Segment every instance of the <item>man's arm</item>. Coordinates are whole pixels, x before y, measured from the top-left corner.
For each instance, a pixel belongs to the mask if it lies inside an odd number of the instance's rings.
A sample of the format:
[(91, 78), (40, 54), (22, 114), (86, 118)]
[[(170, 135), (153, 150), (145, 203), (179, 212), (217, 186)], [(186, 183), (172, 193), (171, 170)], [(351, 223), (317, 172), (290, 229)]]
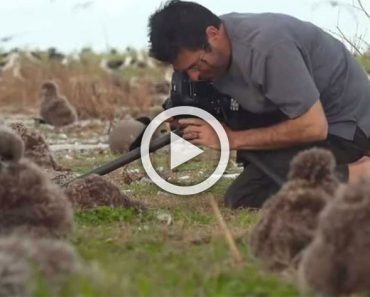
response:
[[(263, 150), (283, 148), (305, 143), (320, 141), (326, 139), (328, 131), (328, 125), (320, 100), (318, 100), (311, 108), (301, 115), (295, 118), (267, 127), (238, 131), (234, 131), (227, 127), (225, 129), (229, 139), (231, 149), (236, 149)], [(210, 126), (202, 120), (190, 118), (191, 119), (180, 119), (179, 123), (186, 126), (183, 137), (190, 140), (193, 144), (202, 145), (217, 149), (219, 148), (219, 142), (216, 134)]]
[(318, 141), (324, 140), (327, 138), (328, 128), (328, 124), (320, 101), (319, 100), (306, 112), (297, 118), (287, 120), (269, 127), (258, 128), (240, 131), (228, 131), (230, 146), (234, 149), (275, 149), (293, 146), (294, 145)]

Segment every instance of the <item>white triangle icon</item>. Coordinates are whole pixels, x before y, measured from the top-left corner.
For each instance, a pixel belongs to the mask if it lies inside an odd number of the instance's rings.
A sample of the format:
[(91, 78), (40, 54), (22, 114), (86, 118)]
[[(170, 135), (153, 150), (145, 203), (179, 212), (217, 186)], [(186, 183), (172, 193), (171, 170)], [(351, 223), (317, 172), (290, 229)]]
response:
[(200, 149), (196, 146), (185, 140), (174, 133), (171, 132), (170, 135), (171, 135), (170, 150), (170, 166), (171, 170), (184, 163), (204, 152), (204, 151)]

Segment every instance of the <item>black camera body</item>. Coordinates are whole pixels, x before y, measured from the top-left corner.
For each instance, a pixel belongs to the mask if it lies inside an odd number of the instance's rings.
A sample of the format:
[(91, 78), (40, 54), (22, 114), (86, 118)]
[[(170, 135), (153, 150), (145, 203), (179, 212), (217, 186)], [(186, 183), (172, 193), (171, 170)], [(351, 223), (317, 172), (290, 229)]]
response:
[(219, 120), (224, 119), (223, 111), (231, 99), (229, 96), (219, 93), (209, 81), (191, 81), (185, 73), (179, 72), (174, 72), (172, 77), (170, 98), (167, 99), (163, 106), (166, 109), (181, 106), (191, 106), (200, 108), (207, 111)]
[(172, 76), (170, 97), (164, 102), (163, 107), (165, 109), (181, 106), (191, 106), (200, 108), (210, 113), (219, 121), (224, 123), (232, 129), (235, 130), (240, 130), (270, 125), (282, 120), (282, 114), (280, 113), (258, 114), (252, 113), (242, 108), (236, 100), (229, 96), (221, 93), (216, 89), (210, 81), (191, 81), (189, 77), (184, 73), (175, 71)]

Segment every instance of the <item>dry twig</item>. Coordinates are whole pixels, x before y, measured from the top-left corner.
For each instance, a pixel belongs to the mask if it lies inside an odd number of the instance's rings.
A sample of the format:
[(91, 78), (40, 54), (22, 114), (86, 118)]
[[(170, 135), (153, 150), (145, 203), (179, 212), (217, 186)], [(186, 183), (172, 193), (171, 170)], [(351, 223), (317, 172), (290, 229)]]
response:
[(367, 11), (362, 3), (362, 2), (361, 0), (357, 0), (359, 6), (363, 13), (369, 18), (370, 18), (370, 15)]
[(360, 49), (347, 37), (346, 36), (340, 28), (341, 27), (337, 26), (337, 30), (338, 30), (341, 36), (359, 55), (362, 55), (362, 53)]
[(217, 220), (224, 234), (226, 241), (229, 246), (232, 257), (236, 265), (237, 264), (241, 264), (243, 261), (242, 257), (237, 247), (234, 239), (229, 229), (228, 228), (226, 223), (213, 196), (214, 195), (209, 195), (209, 201), (214, 213)]

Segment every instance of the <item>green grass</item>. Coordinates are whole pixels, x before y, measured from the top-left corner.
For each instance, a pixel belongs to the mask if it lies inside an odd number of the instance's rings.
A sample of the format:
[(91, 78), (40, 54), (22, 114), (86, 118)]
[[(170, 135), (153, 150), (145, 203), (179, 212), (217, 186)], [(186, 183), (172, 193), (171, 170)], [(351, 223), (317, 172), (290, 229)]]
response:
[[(70, 240), (87, 264), (99, 271), (98, 278), (91, 279), (85, 276), (73, 276), (57, 291), (41, 281), (37, 281), (33, 296), (87, 296), (91, 297), (110, 296), (149, 296), (173, 296), (249, 296), (258, 297), (277, 296), (299, 296), (298, 290), (295, 285), (272, 274), (264, 272), (255, 260), (250, 257), (248, 249), (248, 241), (249, 231), (258, 219), (258, 213), (245, 210), (233, 210), (222, 208), (222, 197), (227, 187), (231, 184), (232, 180), (223, 178), (205, 193), (191, 196), (177, 196), (166, 193), (152, 183), (134, 182), (128, 185), (119, 183), (119, 185), (130, 197), (143, 202), (148, 206), (146, 211), (139, 213), (129, 209), (102, 207), (91, 210), (75, 212), (76, 228)], [(63, 165), (72, 168), (74, 172), (83, 173), (116, 157), (108, 153), (93, 153), (87, 154), (73, 154), (71, 159), (57, 158)], [(244, 260), (242, 265), (235, 265), (226, 242), (208, 200), (210, 192), (219, 203), (222, 214), (235, 239), (238, 248)], [(210, 168), (214, 158), (202, 159), (189, 163), (174, 174), (175, 178), (182, 175), (189, 175), (193, 177), (202, 170)], [(143, 171), (138, 160), (127, 166), (126, 169)], [(156, 156), (157, 166), (165, 166), (164, 153)], [(106, 176), (114, 182), (120, 181), (120, 172)], [(228, 172), (237, 172), (237, 168), (229, 165)]]
[[(130, 217), (126, 211), (111, 210), (111, 218), (107, 219), (110, 209), (104, 208), (84, 215), (77, 214), (78, 227), (73, 238), (73, 242), (83, 257), (89, 261), (97, 262), (102, 271), (109, 275), (104, 285), (98, 289), (108, 296), (297, 296), (297, 290), (293, 285), (280, 280), (275, 276), (262, 273), (259, 268), (248, 256), (248, 248), (247, 235), (237, 238), (238, 246), (245, 259), (245, 264), (241, 266), (234, 266), (228, 248), (221, 233), (217, 231), (217, 223), (210, 212), (191, 212), (178, 208), (170, 212), (173, 217), (173, 224), (168, 226), (160, 222), (156, 216), (156, 210), (152, 210), (142, 216)], [(248, 228), (255, 219), (255, 214), (239, 211), (226, 214), (231, 229), (235, 231)], [(97, 220), (91, 218), (94, 213), (99, 214)]]
[[(236, 240), (239, 249), (244, 259), (244, 265), (234, 265), (228, 247), (211, 210), (194, 198), (180, 198), (172, 197), (173, 207), (169, 204), (164, 208), (149, 207), (147, 211), (140, 214), (128, 209), (115, 209), (103, 207), (88, 211), (80, 211), (75, 214), (76, 229), (71, 240), (83, 258), (98, 267), (105, 279), (99, 283), (90, 282), (85, 278), (77, 277), (71, 280), (58, 292), (57, 296), (207, 296), (297, 296), (298, 292), (294, 285), (280, 279), (276, 276), (261, 271), (259, 266), (250, 258), (248, 251), (248, 229), (256, 222), (257, 216), (256, 212), (222, 209), (223, 214)], [(33, 296), (50, 296), (46, 286), (41, 284)], [(172, 222), (169, 226), (158, 218), (159, 212), (164, 212), (171, 216)]]
[(122, 209), (120, 208), (114, 209), (107, 207), (102, 207), (94, 209), (85, 211), (80, 211), (75, 213), (75, 222), (82, 225), (85, 224), (95, 225), (108, 224), (116, 222), (125, 222), (123, 221), (129, 222), (133, 221), (136, 214), (133, 209)]

